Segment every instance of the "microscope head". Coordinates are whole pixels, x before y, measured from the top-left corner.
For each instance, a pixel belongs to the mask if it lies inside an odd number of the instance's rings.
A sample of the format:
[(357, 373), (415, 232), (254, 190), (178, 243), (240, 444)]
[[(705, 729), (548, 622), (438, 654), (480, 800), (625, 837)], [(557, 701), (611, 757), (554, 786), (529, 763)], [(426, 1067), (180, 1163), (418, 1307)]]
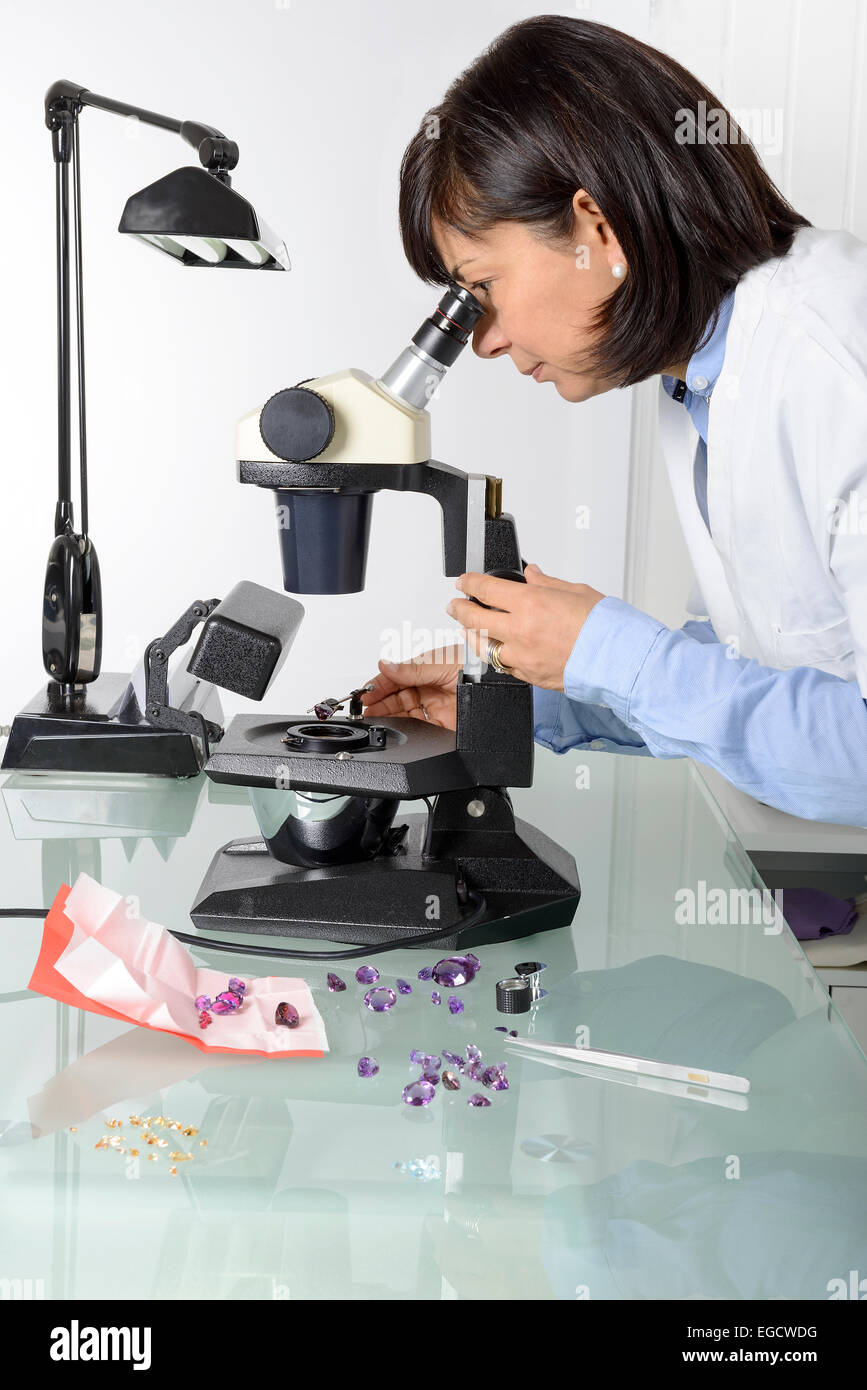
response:
[(352, 367), (281, 390), (239, 422), (236, 451), (239, 480), (271, 488), (275, 495), (284, 587), (290, 593), (340, 594), (358, 592), (364, 588), (373, 494), (384, 487), (424, 491), (416, 470), (430, 459), (430, 418), (425, 408), (467, 341), (484, 308), (470, 292), (456, 285), (450, 287), (389, 368), (378, 378)]

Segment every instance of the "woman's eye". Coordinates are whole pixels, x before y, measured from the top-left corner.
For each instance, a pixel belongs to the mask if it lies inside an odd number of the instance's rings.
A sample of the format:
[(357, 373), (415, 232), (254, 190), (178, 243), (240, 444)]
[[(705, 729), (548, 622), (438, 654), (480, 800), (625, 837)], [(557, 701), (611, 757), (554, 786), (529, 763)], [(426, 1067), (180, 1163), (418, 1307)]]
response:
[(471, 285), (471, 289), (474, 293), (477, 289), (481, 289), (485, 294), (489, 294), (489, 289), (490, 281), (482, 281)]

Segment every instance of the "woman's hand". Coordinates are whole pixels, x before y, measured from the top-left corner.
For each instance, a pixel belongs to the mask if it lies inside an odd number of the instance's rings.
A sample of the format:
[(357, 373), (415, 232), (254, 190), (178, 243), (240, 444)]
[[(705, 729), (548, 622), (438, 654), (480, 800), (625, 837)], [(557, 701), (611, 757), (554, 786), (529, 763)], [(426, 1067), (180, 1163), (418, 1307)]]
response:
[(380, 673), (364, 683), (375, 685), (374, 689), (361, 695), (366, 717), (407, 716), (425, 721), (425, 716), (420, 706), (424, 705), (429, 717), (427, 721), (452, 730), (456, 730), (456, 689), (464, 658), (464, 647), (455, 645), (422, 654), (397, 664), (379, 661)]
[[(524, 572), (527, 584), (473, 572), (462, 574), (456, 585), (470, 597), (453, 599), (445, 610), (464, 626), (468, 639), (483, 660), (487, 661), (487, 639), (502, 642), (498, 660), (515, 676), (535, 686), (562, 691), (564, 687), (564, 670), (581, 629), (591, 610), (605, 595), (583, 584), (572, 583), (545, 575), (536, 565), (528, 565)], [(470, 599), (477, 598), (490, 607), (484, 609)]]

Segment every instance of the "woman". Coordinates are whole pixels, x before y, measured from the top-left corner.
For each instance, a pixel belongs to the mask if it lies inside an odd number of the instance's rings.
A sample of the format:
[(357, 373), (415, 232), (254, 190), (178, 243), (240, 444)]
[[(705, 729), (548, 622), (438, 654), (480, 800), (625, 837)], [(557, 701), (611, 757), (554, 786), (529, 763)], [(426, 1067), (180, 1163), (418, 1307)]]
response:
[[(815, 229), (784, 200), (715, 96), (670, 58), (609, 27), (562, 16), (540, 16), (512, 26), (456, 80), (408, 146), (401, 169), (400, 214), (404, 251), (419, 276), (435, 284), (454, 280), (471, 290), (486, 309), (474, 332), (474, 349), (483, 359), (504, 356), (573, 403), (659, 374), (661, 431), (677, 506), (701, 593), (693, 612), (708, 616), (674, 631), (624, 601), (526, 566), (526, 586), (473, 573), (462, 575), (448, 610), (486, 660), (485, 630), (502, 665), (535, 687), (535, 740), (559, 753), (589, 746), (666, 757), (691, 755), (758, 799), (799, 816), (867, 826), (867, 246), (845, 232)], [(455, 649), (392, 666), (384, 662), (364, 703), (371, 716), (405, 713), (453, 728), (461, 652)], [(705, 132), (697, 127), (706, 111), (727, 118)]]

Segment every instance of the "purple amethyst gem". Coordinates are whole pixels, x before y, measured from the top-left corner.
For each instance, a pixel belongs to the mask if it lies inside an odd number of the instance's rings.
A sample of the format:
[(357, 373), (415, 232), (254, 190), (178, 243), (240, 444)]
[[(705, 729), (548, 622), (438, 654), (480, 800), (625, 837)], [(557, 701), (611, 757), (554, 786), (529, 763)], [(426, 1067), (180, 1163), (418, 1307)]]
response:
[(442, 1081), (444, 1088), (450, 1091), (455, 1091), (460, 1089), (460, 1082), (454, 1072), (447, 1070), (442, 1073)]
[(431, 979), (433, 974), (433, 967), (424, 966), (418, 972), (418, 979), (422, 981), (426, 981)]
[(467, 1104), (474, 1107), (481, 1107), (490, 1106), (491, 1102), (488, 1098), (480, 1094), (476, 1093), (469, 1098)]
[(481, 1081), (483, 1076), (483, 1070), (480, 1062), (474, 1060), (465, 1065), (465, 1074), (472, 1079), (477, 1081)]
[(517, 1030), (509, 1030), (509, 1036), (514, 1038), (518, 1038), (518, 1034)]
[(209, 996), (203, 994), (195, 998), (195, 1006), (199, 1011), (208, 1010), (212, 1007), (212, 1002)]
[(460, 1014), (464, 1009), (464, 1003), (455, 996), (449, 996), (448, 1005), (450, 1013), (454, 1015)]
[(382, 986), (370, 990), (364, 995), (363, 1002), (368, 1009), (377, 1012), (384, 1012), (393, 1007), (396, 1001), (396, 994), (391, 988)]
[(436, 1093), (435, 1088), (429, 1081), (420, 1078), (403, 1088), (402, 1099), (406, 1104), (418, 1107), (429, 1104), (433, 1099)]
[(408, 995), (412, 993), (412, 987), (407, 981), (399, 977), (396, 982), (397, 990), (402, 995)]
[(481, 1049), (469, 1042), (466, 1046), (466, 1057), (470, 1062), (480, 1061), (482, 1057)]
[(423, 1066), (427, 1069), (439, 1070), (442, 1065), (440, 1055), (435, 1055), (425, 1054), (422, 1059)]
[(442, 1002), (442, 998), (440, 993), (435, 990), (431, 992), (431, 1002), (435, 1005), (439, 1006)]
[(286, 1001), (279, 1003), (275, 1011), (275, 1024), (285, 1026), (290, 1028), (294, 1028), (298, 1026), (300, 1022), (300, 1017), (297, 1008), (292, 1004)]
[(463, 1070), (464, 1064), (464, 1059), (458, 1055), (448, 1051), (443, 1051), (441, 1055), (444, 1059), (452, 1064), (452, 1066), (461, 1071)]
[(423, 1071), (420, 1079), (426, 1081), (435, 1086), (439, 1084), (440, 1078), (439, 1073), (431, 1068), (426, 1067)]
[(233, 976), (228, 982), (228, 990), (238, 996), (243, 997), (246, 991), (246, 982)]
[(376, 1076), (379, 1072), (379, 1065), (375, 1058), (364, 1056), (359, 1059), (357, 1069), (359, 1077), (367, 1078)]
[(330, 992), (341, 992), (346, 990), (346, 983), (336, 974), (332, 972), (327, 972), (327, 984)]
[(505, 1026), (495, 1026), (494, 1031), (501, 1032), (505, 1034), (509, 1031)]
[(473, 952), (466, 952), (466, 958), (475, 965), (476, 971), (481, 970), (481, 963), (478, 957)]
[(483, 1084), (491, 1089), (498, 1090), (504, 1090), (509, 1089), (509, 1084), (505, 1075), (505, 1064), (499, 1064), (487, 1067), (482, 1076)]
[(444, 958), (437, 962), (433, 968), (433, 979), (439, 984), (449, 989), (462, 986), (469, 983), (474, 979), (477, 969), (475, 959), (471, 960), (467, 955)]
[(365, 965), (360, 967), (356, 970), (356, 979), (359, 984), (374, 984), (379, 980), (380, 976), (378, 971), (374, 966)]
[(417, 1049), (412, 1049), (409, 1055), (410, 1062), (416, 1064), (425, 1064), (427, 1061), (428, 1055)]
[(238, 996), (230, 992), (223, 992), (216, 996), (211, 1007), (214, 1013), (220, 1015), (225, 1015), (235, 1012), (240, 1006), (241, 1001)]

